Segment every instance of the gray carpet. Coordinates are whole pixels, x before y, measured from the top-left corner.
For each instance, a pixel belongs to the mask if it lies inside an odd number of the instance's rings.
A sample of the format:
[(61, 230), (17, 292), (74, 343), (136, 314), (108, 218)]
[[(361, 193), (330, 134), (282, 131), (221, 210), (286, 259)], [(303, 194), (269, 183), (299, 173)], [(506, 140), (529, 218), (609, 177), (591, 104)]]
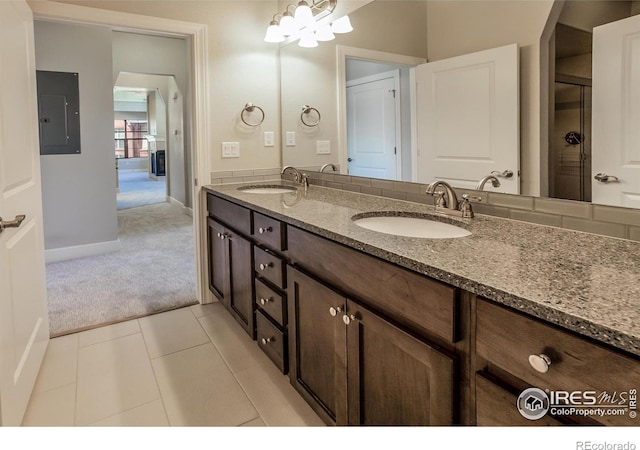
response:
[(119, 210), (165, 202), (166, 200), (166, 176), (161, 176), (156, 180), (150, 179), (147, 171), (120, 170), (118, 176), (118, 182), (119, 192), (117, 196), (117, 209)]
[(195, 295), (195, 263), (192, 218), (182, 213), (181, 207), (166, 202), (153, 205), (119, 211), (118, 215), (121, 250), (107, 254), (47, 264), (47, 279), (50, 333), (55, 336), (197, 303)]

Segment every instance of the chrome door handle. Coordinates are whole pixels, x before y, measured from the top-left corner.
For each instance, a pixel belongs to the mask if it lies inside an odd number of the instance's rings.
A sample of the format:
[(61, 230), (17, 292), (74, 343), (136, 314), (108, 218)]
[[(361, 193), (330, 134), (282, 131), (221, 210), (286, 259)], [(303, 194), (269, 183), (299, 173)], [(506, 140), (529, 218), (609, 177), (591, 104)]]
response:
[(605, 173), (599, 173), (594, 176), (595, 180), (606, 183), (610, 181), (613, 181), (617, 182), (619, 181), (618, 177), (614, 176), (608, 175)]
[(509, 178), (513, 177), (513, 171), (507, 169), (502, 172), (497, 171), (493, 171), (490, 173), (496, 176), (496, 177)]
[(0, 219), (0, 232), (1, 232), (6, 228), (18, 228), (25, 219), (27, 217), (24, 215), (17, 215), (14, 220), (6, 221), (4, 221), (1, 216)]

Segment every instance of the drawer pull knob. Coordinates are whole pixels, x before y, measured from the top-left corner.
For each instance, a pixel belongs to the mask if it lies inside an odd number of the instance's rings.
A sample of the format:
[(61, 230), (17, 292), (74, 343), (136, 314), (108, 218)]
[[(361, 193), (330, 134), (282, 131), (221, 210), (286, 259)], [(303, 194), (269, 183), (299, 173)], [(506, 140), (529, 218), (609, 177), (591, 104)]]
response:
[(336, 306), (338, 307), (331, 307), (329, 308), (329, 312), (331, 316), (336, 317), (338, 313), (339, 313), (342, 311), (340, 306)]
[(267, 232), (271, 232), (272, 230), (272, 228), (270, 227), (265, 227), (267, 228), (260, 227), (258, 231), (259, 231), (260, 234), (263, 234)]
[(217, 236), (222, 240), (226, 239), (230, 236), (226, 233), (217, 233)]
[(529, 355), (529, 361), (530, 365), (537, 371), (541, 373), (545, 373), (549, 371), (549, 367), (551, 364), (551, 360), (548, 356), (544, 354), (538, 355)]
[(269, 298), (260, 298), (260, 304), (264, 306), (265, 305), (271, 301), (273, 299)]
[(263, 271), (267, 269), (268, 268), (273, 266), (273, 263), (269, 262), (270, 263), (261, 263), (259, 266), (260, 270)]
[(271, 338), (262, 338), (261, 341), (262, 345), (265, 346), (269, 343), (272, 342), (273, 339)]
[(342, 319), (345, 324), (345, 325), (349, 325), (351, 322), (356, 320), (357, 318), (354, 314), (348, 315), (344, 314)]

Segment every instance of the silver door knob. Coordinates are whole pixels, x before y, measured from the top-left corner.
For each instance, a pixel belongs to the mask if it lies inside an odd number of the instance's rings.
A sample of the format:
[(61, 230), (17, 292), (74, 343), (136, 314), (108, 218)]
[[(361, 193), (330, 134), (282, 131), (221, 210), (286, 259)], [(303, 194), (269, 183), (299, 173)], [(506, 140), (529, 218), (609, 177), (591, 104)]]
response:
[(344, 314), (342, 319), (345, 324), (345, 325), (349, 325), (351, 322), (356, 320), (357, 319), (355, 315), (354, 314), (348, 315)]
[(14, 220), (4, 221), (1, 216), (0, 219), (0, 232), (4, 230), (6, 228), (18, 228), (22, 223), (25, 220), (26, 216), (24, 215), (17, 215)]
[(270, 262), (265, 264), (263, 263), (262, 262), (259, 266), (260, 270), (263, 271), (267, 269), (268, 268), (273, 266), (273, 263)]
[(339, 306), (335, 307), (331, 307), (329, 308), (329, 312), (331, 316), (336, 317), (338, 313), (342, 312), (341, 311), (341, 307)]
[(264, 306), (265, 305), (271, 301), (271, 299), (269, 298), (260, 298), (260, 304)]
[(551, 364), (551, 360), (548, 356), (544, 354), (538, 355), (530, 355), (528, 359), (530, 364), (532, 368), (541, 373), (545, 373), (549, 371), (549, 367)]
[(261, 341), (262, 345), (265, 346), (269, 343), (272, 342), (273, 338), (262, 338)]
[(267, 232), (271, 232), (272, 230), (272, 228), (270, 227), (265, 227), (267, 228), (260, 227), (258, 231), (259, 231), (259, 234), (263, 234)]
[(594, 180), (605, 183), (612, 181), (618, 182), (619, 181), (618, 177), (610, 175), (608, 175), (605, 173), (599, 173), (594, 176)]

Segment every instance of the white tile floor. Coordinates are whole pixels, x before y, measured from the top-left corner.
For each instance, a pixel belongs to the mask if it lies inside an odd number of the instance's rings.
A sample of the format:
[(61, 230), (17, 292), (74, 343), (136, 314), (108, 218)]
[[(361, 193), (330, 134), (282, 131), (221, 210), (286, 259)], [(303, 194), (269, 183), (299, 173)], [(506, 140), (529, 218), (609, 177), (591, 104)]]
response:
[(198, 305), (57, 338), (51, 340), (23, 422), (24, 426), (321, 426), (322, 422), (265, 355), (240, 327), (220, 303)]

